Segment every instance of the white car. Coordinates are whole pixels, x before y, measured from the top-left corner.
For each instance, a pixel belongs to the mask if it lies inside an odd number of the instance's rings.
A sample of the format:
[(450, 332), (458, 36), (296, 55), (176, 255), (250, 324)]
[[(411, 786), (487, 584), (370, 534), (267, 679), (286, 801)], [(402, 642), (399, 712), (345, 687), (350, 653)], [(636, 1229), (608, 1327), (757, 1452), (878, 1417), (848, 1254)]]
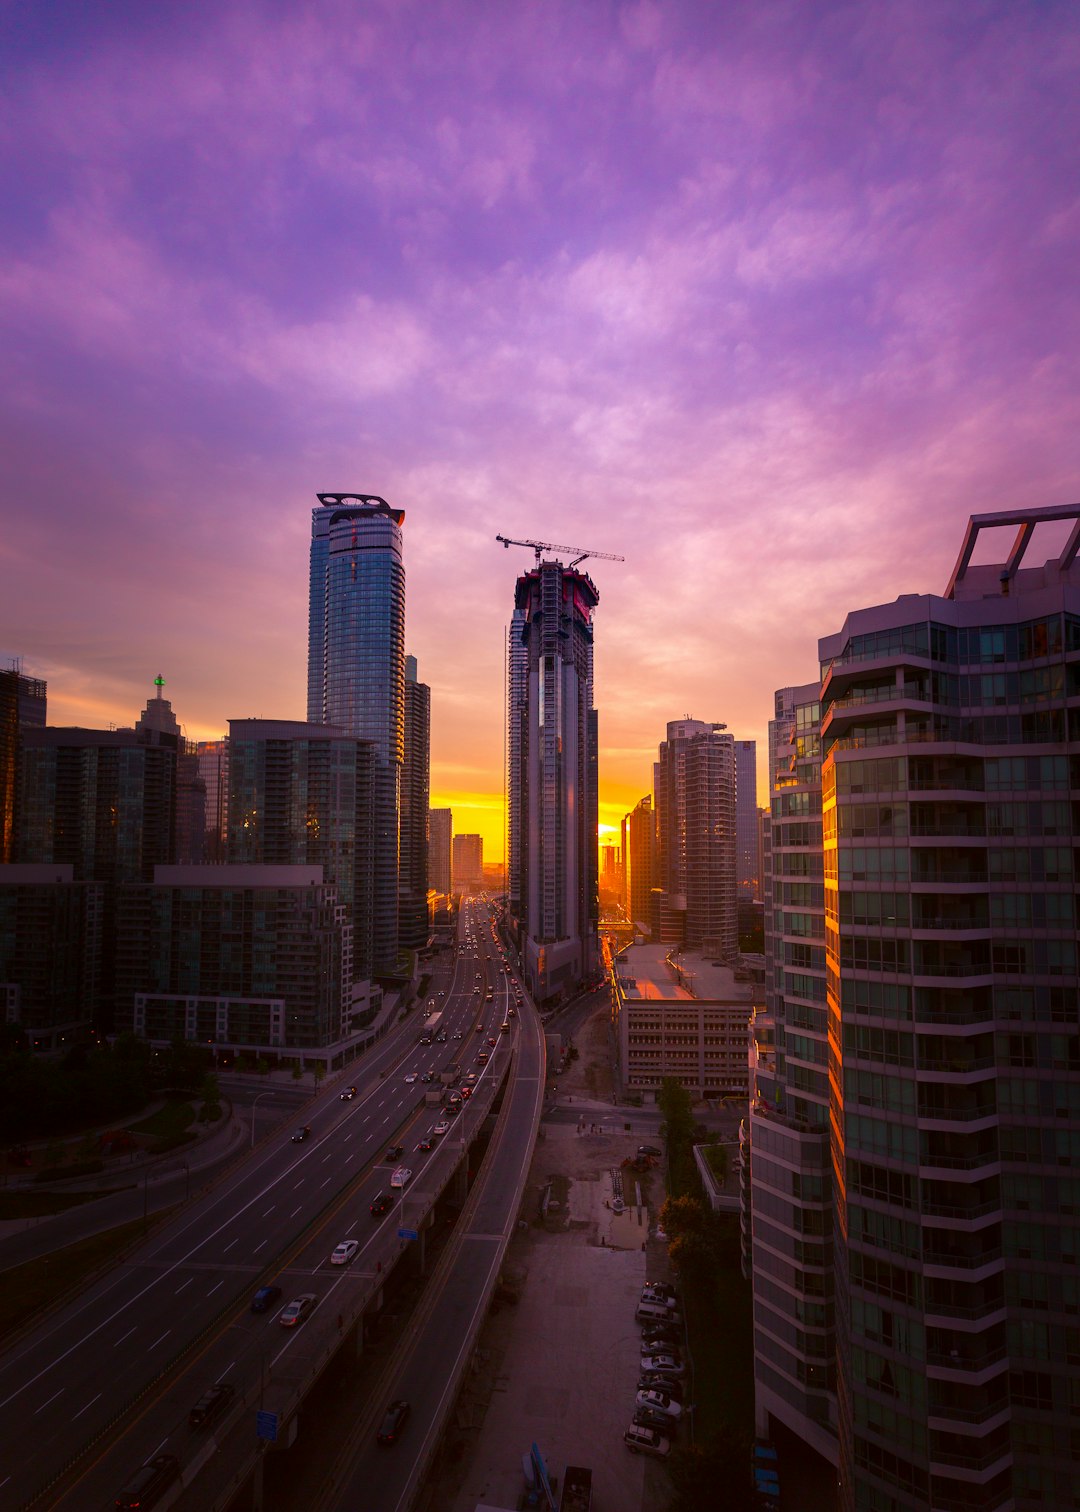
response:
[(359, 1249), (359, 1240), (351, 1239), (339, 1243), (335, 1248), (330, 1258), (330, 1263), (334, 1265), (346, 1265), (354, 1258)]
[(395, 1169), (390, 1178), (390, 1184), (391, 1188), (400, 1189), (405, 1187), (411, 1178), (413, 1173), (409, 1168), (402, 1166)]
[(409, 1085), (415, 1084), (418, 1078), (418, 1072), (413, 1071), (405, 1075), (404, 1079), (406, 1084)]
[(432, 1131), (433, 1135), (438, 1136), (442, 1136), (449, 1132), (450, 1124), (448, 1120), (442, 1119), (434, 1127)]
[(674, 1419), (680, 1418), (682, 1412), (682, 1406), (661, 1390), (655, 1389), (640, 1389), (636, 1395), (636, 1407), (656, 1410)]
[(654, 1355), (643, 1355), (640, 1360), (640, 1368), (644, 1371), (658, 1372), (670, 1375), (674, 1377), (682, 1377), (685, 1373), (685, 1367), (679, 1357), (668, 1353), (658, 1353)]

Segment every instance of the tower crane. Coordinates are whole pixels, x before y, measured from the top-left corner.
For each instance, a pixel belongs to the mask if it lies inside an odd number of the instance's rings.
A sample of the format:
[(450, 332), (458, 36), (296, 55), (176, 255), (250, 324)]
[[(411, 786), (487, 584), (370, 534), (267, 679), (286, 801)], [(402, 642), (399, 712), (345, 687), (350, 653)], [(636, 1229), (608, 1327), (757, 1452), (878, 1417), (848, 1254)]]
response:
[(507, 550), (510, 546), (523, 546), (533, 549), (537, 567), (539, 567), (541, 555), (544, 550), (575, 553), (574, 559), (568, 564), (571, 569), (586, 558), (593, 557), (622, 562), (626, 559), (620, 555), (573, 546), (529, 539), (519, 540), (505, 537), (497, 533), (496, 540), (501, 542)]

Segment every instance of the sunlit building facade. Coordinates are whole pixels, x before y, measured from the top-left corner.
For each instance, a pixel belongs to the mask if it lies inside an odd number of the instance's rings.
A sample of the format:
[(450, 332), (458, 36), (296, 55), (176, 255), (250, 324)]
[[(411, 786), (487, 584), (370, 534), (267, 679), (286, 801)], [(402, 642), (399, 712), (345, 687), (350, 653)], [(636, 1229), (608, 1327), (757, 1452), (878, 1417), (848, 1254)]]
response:
[[(727, 963), (734, 963), (738, 945), (735, 741), (722, 724), (686, 719), (669, 722), (653, 771), (657, 837), (656, 880), (664, 895), (664, 918), (681, 923), (681, 942), (688, 948), (712, 951)], [(662, 938), (676, 933), (668, 923), (661, 930)]]

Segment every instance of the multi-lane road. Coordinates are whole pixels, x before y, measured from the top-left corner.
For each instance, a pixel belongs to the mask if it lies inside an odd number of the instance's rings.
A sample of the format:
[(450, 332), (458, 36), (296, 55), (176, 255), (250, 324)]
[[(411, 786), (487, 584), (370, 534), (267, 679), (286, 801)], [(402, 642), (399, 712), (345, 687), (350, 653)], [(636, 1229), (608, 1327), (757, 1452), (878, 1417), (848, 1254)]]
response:
[[(418, 1047), (419, 1018), (414, 1014), (355, 1069), (356, 1099), (342, 1101), (339, 1082), (301, 1115), (312, 1131), (302, 1143), (291, 1142), (300, 1119), (292, 1121), (158, 1231), (147, 1244), (0, 1357), (0, 1509), (23, 1507), (88, 1445), (107, 1444), (82, 1455), (74, 1471), (40, 1505), (82, 1509), (110, 1505), (128, 1471), (153, 1454), (175, 1453), (189, 1482), (215, 1440), (188, 1427), (187, 1410), (209, 1384), (222, 1380), (236, 1388), (236, 1413), (265, 1394), (279, 1375), (289, 1376), (325, 1318), (347, 1316), (347, 1292), (400, 1252), (398, 1230), (408, 1219), (409, 1190), (438, 1184), (438, 1168), (460, 1158), (460, 1120), (483, 1103), (483, 1077), (495, 1074), (517, 1036), (499, 1029), (511, 1001), (509, 984), (480, 904), (463, 910), (460, 942), (451, 967), (431, 986), (447, 1041)], [(481, 1077), (480, 1092), (427, 1153), (417, 1148), (443, 1111), (423, 1104), (428, 1087), (418, 1076), (456, 1061)], [(282, 1287), (282, 1304), (298, 1294), (313, 1293), (318, 1301), (312, 1322), (290, 1331), (278, 1324), (279, 1305), (262, 1316), (248, 1311), (254, 1290), (266, 1281)], [(399, 1163), (414, 1171), (402, 1202), (375, 1218), (369, 1207)], [(360, 1240), (360, 1251), (347, 1267), (329, 1265), (333, 1246), (348, 1237)], [(387, 1147), (400, 1142), (406, 1149), (400, 1161), (386, 1162)], [(480, 1046), (491, 1054), (485, 1066), (475, 1060)]]

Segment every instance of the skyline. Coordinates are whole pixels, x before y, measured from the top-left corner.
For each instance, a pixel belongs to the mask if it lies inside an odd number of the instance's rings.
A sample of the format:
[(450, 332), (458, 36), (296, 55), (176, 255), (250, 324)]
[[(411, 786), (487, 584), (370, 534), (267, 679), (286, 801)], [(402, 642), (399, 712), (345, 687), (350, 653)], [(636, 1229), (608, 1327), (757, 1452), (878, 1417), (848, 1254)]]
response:
[(0, 650), (48, 681), (50, 723), (133, 724), (158, 674), (189, 739), (220, 737), (232, 717), (304, 717), (309, 513), (319, 491), (374, 492), (405, 513), (406, 648), (432, 692), (432, 804), (501, 853), (505, 628), (530, 552), (499, 546), (495, 534), (580, 544), (627, 560), (583, 564), (599, 588), (596, 647), (602, 822), (611, 826), (647, 792), (667, 721), (692, 716), (758, 742), (759, 792), (774, 689), (815, 676), (818, 638), (836, 632), (849, 609), (945, 588), (969, 514), (1078, 498), (1077, 280), (1080, 17), (1066, 4), (767, 5), (713, 15), (698, 5), (386, 5), (250, 8), (115, 5), (97, 13), (64, 3), (3, 17), (4, 145), (0, 314), (11, 375), (2, 409), (6, 472)]

